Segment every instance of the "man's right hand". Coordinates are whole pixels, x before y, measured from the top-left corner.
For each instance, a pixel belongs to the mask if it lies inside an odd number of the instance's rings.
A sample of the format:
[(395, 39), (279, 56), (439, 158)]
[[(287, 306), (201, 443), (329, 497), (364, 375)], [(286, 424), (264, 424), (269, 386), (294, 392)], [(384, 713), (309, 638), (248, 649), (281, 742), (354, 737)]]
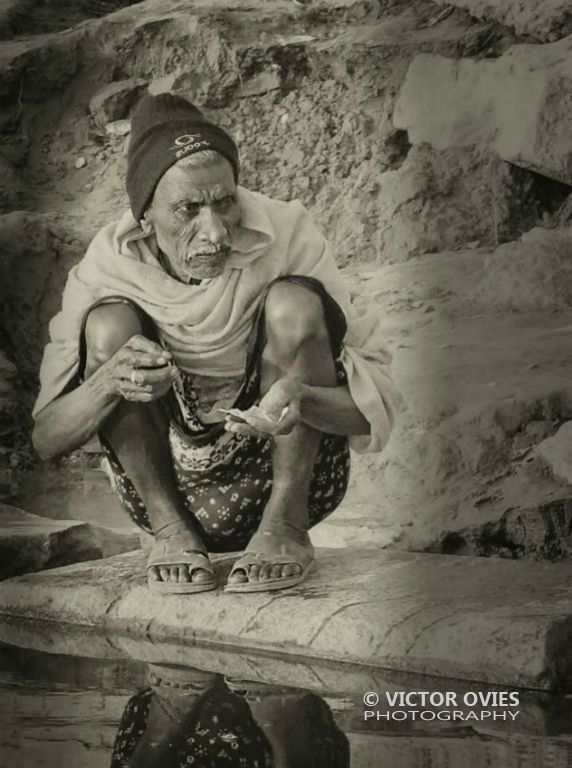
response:
[(174, 382), (180, 378), (180, 372), (173, 362), (171, 353), (163, 348), (157, 343), (152, 341), (141, 335), (135, 335), (124, 345), (101, 367), (105, 372), (108, 382), (109, 390), (111, 394), (120, 396), (129, 401), (142, 402), (150, 402), (158, 399), (166, 394)]

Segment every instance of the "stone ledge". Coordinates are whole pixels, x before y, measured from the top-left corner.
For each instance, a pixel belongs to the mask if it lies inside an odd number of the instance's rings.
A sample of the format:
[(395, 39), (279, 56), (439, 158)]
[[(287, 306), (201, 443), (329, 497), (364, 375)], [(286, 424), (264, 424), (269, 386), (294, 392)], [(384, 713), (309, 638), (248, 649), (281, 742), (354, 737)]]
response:
[[(101, 633), (114, 633), (182, 644), (208, 643), (242, 650), (365, 665), (376, 668), (547, 690), (572, 687), (572, 661), (569, 650), (572, 631), (572, 565), (383, 552), (369, 547), (352, 550), (319, 550), (317, 572), (303, 585), (284, 593), (235, 595), (218, 592), (184, 596), (162, 596), (149, 592), (144, 581), (144, 557), (141, 551), (21, 577), (0, 584), (0, 612), (8, 616), (94, 628)], [(230, 565), (229, 556), (216, 559), (219, 580), (223, 584)]]

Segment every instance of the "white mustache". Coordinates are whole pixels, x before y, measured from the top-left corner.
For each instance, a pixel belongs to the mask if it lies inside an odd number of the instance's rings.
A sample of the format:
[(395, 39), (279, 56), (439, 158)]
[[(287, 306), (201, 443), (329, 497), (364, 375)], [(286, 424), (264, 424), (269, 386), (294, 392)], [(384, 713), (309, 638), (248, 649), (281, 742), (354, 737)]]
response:
[(213, 256), (227, 254), (230, 249), (228, 246), (223, 247), (203, 248), (200, 250), (189, 253), (185, 256), (185, 260), (188, 261), (194, 258), (202, 256)]

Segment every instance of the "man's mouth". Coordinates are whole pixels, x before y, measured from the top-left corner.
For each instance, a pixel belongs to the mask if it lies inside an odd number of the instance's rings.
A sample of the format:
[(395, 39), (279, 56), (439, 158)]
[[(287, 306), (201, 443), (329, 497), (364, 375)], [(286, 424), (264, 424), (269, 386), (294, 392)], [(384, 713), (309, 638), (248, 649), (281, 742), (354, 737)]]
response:
[(188, 264), (198, 261), (211, 262), (215, 259), (226, 259), (230, 252), (230, 247), (223, 247), (225, 248), (202, 249), (198, 251), (187, 253), (184, 260)]

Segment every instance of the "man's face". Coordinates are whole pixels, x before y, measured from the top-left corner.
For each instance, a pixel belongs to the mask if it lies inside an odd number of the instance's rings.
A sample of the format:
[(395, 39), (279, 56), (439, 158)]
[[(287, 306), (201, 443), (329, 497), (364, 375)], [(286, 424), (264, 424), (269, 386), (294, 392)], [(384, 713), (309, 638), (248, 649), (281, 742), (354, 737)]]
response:
[(157, 186), (152, 203), (146, 215), (147, 219), (154, 227), (159, 247), (168, 259), (171, 273), (184, 283), (189, 283), (192, 278), (199, 279), (214, 278), (221, 274), (231, 253), (231, 236), (240, 219), (240, 210), (237, 200), (236, 187), (231, 164), (221, 156), (219, 160), (208, 165), (196, 167), (185, 165), (183, 161), (172, 166), (164, 175)]

